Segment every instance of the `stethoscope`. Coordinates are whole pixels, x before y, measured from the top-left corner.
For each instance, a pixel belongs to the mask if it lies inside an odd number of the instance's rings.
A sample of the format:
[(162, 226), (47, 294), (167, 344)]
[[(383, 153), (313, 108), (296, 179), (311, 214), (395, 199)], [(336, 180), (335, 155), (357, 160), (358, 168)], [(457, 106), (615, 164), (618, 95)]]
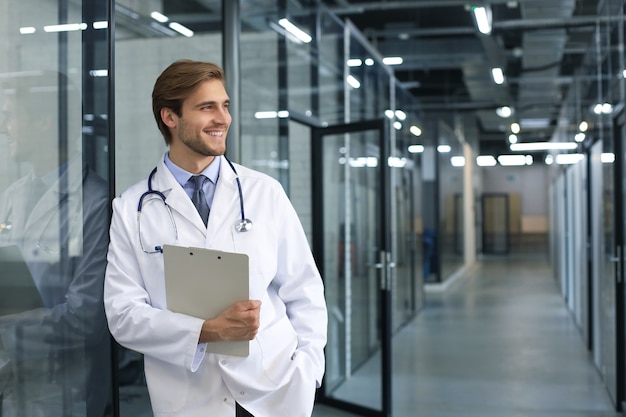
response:
[[(162, 246), (155, 246), (154, 250), (147, 250), (144, 246), (143, 241), (141, 238), (141, 222), (140, 220), (144, 199), (149, 196), (154, 195), (158, 196), (162, 201), (168, 211), (170, 219), (174, 229), (176, 241), (178, 238), (178, 233), (175, 221), (171, 210), (168, 204), (167, 205), (165, 195), (161, 192), (152, 188), (152, 181), (155, 174), (156, 174), (157, 168), (155, 167), (151, 172), (148, 178), (148, 190), (141, 195), (139, 199), (138, 206), (137, 218), (139, 230), (138, 231), (140, 238), (140, 243), (143, 251), (147, 253), (153, 253), (162, 252)], [(238, 174), (233, 164), (228, 158), (224, 157), (234, 173), (237, 184), (239, 196), (240, 208), (241, 217), (236, 222), (234, 226), (237, 232), (246, 232), (251, 230), (253, 226), (253, 222), (249, 219), (245, 217), (244, 202), (241, 184)]]

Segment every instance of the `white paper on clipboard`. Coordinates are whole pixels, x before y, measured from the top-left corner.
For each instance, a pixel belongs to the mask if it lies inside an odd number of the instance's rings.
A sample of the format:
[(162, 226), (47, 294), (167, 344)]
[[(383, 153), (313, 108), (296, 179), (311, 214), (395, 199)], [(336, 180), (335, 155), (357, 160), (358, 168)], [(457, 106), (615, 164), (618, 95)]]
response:
[[(163, 249), (167, 305), (169, 310), (204, 319), (210, 319), (216, 317), (234, 302), (249, 300), (249, 255), (201, 248), (164, 245)], [(249, 341), (208, 343), (208, 352), (237, 356), (249, 356)]]

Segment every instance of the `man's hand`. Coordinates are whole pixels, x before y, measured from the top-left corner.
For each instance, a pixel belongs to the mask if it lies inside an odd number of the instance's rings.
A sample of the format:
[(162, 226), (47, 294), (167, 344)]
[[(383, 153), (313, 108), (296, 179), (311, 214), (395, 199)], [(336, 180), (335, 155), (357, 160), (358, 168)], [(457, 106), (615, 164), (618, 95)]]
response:
[(204, 321), (198, 343), (229, 341), (245, 341), (254, 339), (258, 331), (260, 323), (260, 313), (261, 301), (257, 300), (250, 300), (234, 303), (214, 319)]

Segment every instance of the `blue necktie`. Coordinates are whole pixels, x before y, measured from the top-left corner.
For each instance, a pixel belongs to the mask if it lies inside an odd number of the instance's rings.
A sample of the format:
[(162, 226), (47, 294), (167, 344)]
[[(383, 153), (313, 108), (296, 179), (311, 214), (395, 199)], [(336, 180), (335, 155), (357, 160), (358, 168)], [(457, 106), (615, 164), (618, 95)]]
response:
[(192, 176), (189, 181), (192, 181), (194, 186), (192, 197), (192, 201), (199, 213), (206, 227), (208, 221), (209, 213), (210, 209), (209, 208), (203, 188), (203, 185), (207, 177), (203, 175), (199, 175), (195, 176)]

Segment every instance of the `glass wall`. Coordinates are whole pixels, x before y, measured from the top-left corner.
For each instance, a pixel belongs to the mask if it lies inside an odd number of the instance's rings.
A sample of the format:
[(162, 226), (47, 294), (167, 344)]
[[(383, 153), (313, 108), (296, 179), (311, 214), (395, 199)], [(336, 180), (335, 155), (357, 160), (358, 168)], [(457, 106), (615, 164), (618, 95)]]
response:
[[(211, 61), (221, 65), (226, 51), (222, 51), (222, 1), (210, 2), (209, 9), (183, 1), (139, 0), (102, 1), (26, 0), (0, 4), (0, 100), (3, 110), (0, 133), (0, 396), (2, 403), (1, 415), (120, 416), (137, 417), (152, 415), (143, 374), (143, 357), (111, 342), (103, 314), (102, 287), (108, 241), (110, 200), (131, 185), (144, 180), (167, 150), (151, 111), (151, 91), (157, 75), (173, 61), (183, 58)], [(391, 156), (387, 162), (391, 167), (393, 256), (391, 260), (394, 330), (399, 330), (422, 306), (422, 274), (419, 219), (421, 215), (419, 160), (409, 155), (406, 147), (415, 141), (407, 129), (419, 119), (413, 98), (395, 84), (394, 75), (360, 33), (312, 0), (298, 3), (253, 4), (241, 10), (240, 59), (241, 97), (231, 97), (240, 107), (240, 132), (238, 162), (277, 177), (289, 195), (310, 238), (313, 234), (313, 195), (312, 130), (328, 125), (388, 118)], [(356, 368), (374, 356), (381, 339), (376, 302), (376, 273), (364, 271), (374, 260), (369, 233), (350, 230), (341, 198), (328, 208), (339, 221), (335, 243), (324, 261), (338, 277), (348, 264), (355, 275), (362, 307), (368, 311), (368, 321), (356, 316), (352, 326), (334, 323), (363, 336), (364, 343), (350, 346)], [(346, 154), (346, 146), (338, 146), (329, 159), (336, 165), (346, 155), (356, 161), (380, 150), (370, 137)], [(362, 184), (379, 180), (369, 167), (351, 167), (355, 199), (374, 197)], [(312, 42), (295, 41), (278, 23), (286, 16), (312, 36)], [(331, 340), (330, 350), (347, 352), (344, 339)], [(368, 211), (354, 204), (364, 223), (371, 220)], [(333, 310), (337, 319), (347, 311)], [(342, 181), (334, 175), (327, 182)], [(372, 231), (381, 226), (374, 221)]]
[(102, 302), (102, 292), (108, 237), (109, 187), (108, 183), (109, 115), (108, 7), (104, 3), (26, 0), (19, 2), (3, 2), (0, 7), (0, 101), (2, 108), (0, 133), (0, 415), (9, 416), (102, 416), (111, 411), (111, 352)]
[[(559, 132), (556, 139), (560, 141), (572, 141), (575, 135), (585, 134), (579, 150), (587, 157), (573, 167), (553, 169), (555, 197), (551, 229), (552, 253), (555, 258), (555, 274), (561, 286), (562, 293), (581, 328), (588, 345), (593, 351), (594, 361), (616, 406), (619, 411), (625, 398), (624, 321), (624, 216), (624, 169), (626, 158), (624, 151), (624, 106), (626, 94), (624, 47), (624, 0), (600, 2), (597, 13), (602, 19), (595, 27), (595, 36), (579, 72), (575, 75), (572, 88), (563, 111), (563, 120), (568, 121)], [(589, 248), (588, 257), (583, 253)], [(581, 192), (584, 183), (587, 188)]]

